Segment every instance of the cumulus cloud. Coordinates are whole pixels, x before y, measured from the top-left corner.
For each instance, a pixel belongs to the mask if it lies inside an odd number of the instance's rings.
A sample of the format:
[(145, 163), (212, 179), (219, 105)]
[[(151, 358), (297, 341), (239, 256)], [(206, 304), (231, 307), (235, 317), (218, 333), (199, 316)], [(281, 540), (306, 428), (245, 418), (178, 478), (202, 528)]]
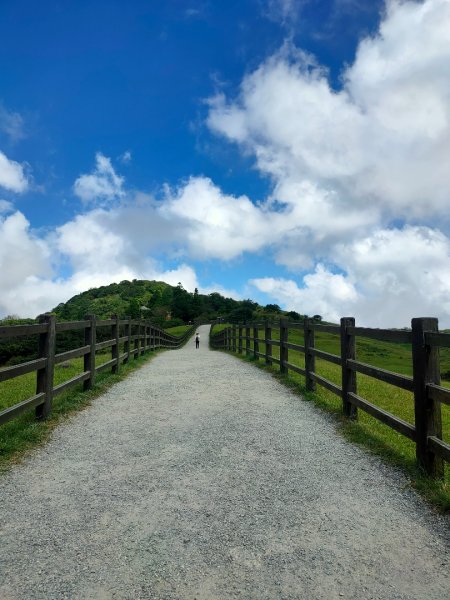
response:
[[(94, 170), (77, 178), (73, 190), (83, 202), (97, 207), (58, 228), (41, 246), (20, 218), (15, 225), (38, 264), (22, 273), (17, 289), (30, 291), (30, 299), (45, 289), (50, 297), (64, 299), (90, 286), (133, 278), (154, 278), (182, 284), (191, 291), (200, 285), (188, 261), (215, 259), (229, 261), (250, 253), (268, 256), (293, 273), (279, 278), (252, 278), (252, 285), (284, 307), (334, 320), (353, 314), (361, 325), (406, 326), (411, 316), (438, 315), (443, 326), (450, 326), (450, 241), (449, 237), (450, 143), (450, 3), (446, 0), (405, 1), (389, 0), (378, 32), (360, 42), (354, 63), (343, 70), (340, 89), (332, 88), (326, 70), (303, 52), (288, 45), (244, 78), (237, 98), (219, 95), (210, 100), (207, 122), (210, 129), (252, 157), (261, 174), (273, 181), (272, 192), (264, 202), (256, 203), (246, 195), (235, 196), (224, 192), (207, 177), (191, 177), (178, 187), (166, 188), (165, 197), (157, 202), (148, 194), (126, 192), (124, 178), (117, 174), (109, 158), (98, 152)], [(48, 248), (74, 272), (65, 282), (53, 279), (44, 271), (51, 269)], [(183, 264), (173, 270), (162, 267), (154, 258), (157, 254)], [(276, 7), (287, 15), (294, 3), (279, 1)]]
[[(450, 197), (450, 81), (447, 74), (450, 61), (450, 3), (446, 0), (428, 0), (421, 2), (389, 0), (377, 34), (362, 40), (358, 47), (354, 63), (343, 71), (341, 89), (332, 89), (326, 70), (302, 52), (288, 45), (243, 79), (238, 97), (230, 99), (221, 94), (211, 99), (207, 123), (212, 131), (237, 144), (244, 153), (254, 156), (257, 169), (273, 181), (272, 202), (278, 203), (277, 220), (287, 228), (280, 235), (281, 243), (271, 240), (277, 262), (292, 269), (310, 270), (297, 281), (255, 280), (253, 284), (300, 312), (323, 312), (329, 318), (352, 311), (367, 323), (379, 322), (380, 314), (388, 324), (405, 325), (412, 314), (439, 314), (445, 323), (450, 323), (450, 307), (445, 296), (448, 292), (448, 209)], [(343, 298), (334, 293), (344, 284), (355, 292)], [(270, 211), (270, 199), (264, 208)], [(426, 227), (416, 227), (421, 221)]]
[(334, 248), (335, 263), (346, 270), (335, 274), (319, 263), (314, 272), (306, 275), (301, 286), (293, 280), (285, 279), (263, 278), (250, 280), (252, 285), (274, 298), (289, 309), (296, 310), (306, 314), (321, 314), (333, 321), (338, 321), (340, 316), (355, 316), (359, 323), (380, 327), (404, 327), (409, 325), (411, 318), (419, 316), (437, 316), (444, 326), (449, 324), (450, 306), (450, 239), (441, 232), (424, 227), (407, 226), (402, 229), (378, 230), (370, 236), (348, 244), (342, 243)]
[(359, 46), (355, 62), (343, 72), (343, 89), (332, 90), (323, 67), (312, 65), (310, 60), (300, 53), (283, 51), (269, 60), (243, 80), (240, 97), (228, 102), (222, 95), (213, 99), (208, 121), (210, 128), (237, 143), (255, 156), (258, 168), (265, 174), (272, 176), (277, 186), (275, 193), (287, 202), (295, 201), (289, 192), (294, 182), (309, 180), (326, 190), (334, 189), (340, 202), (350, 208), (364, 210), (375, 202), (386, 215), (420, 218), (429, 214), (430, 209), (439, 214), (446, 214), (450, 178), (450, 81), (447, 75), (447, 66), (450, 61), (450, 6), (447, 0), (429, 0), (423, 3), (389, 1), (387, 15), (375, 37), (363, 40)]
[(326, 315), (329, 320), (338, 321), (341, 316), (351, 309), (353, 315), (358, 296), (354, 284), (341, 274), (332, 273), (323, 265), (319, 263), (313, 272), (306, 275), (303, 280), (304, 286), (300, 288), (294, 280), (279, 278), (261, 278), (251, 279), (249, 283), (276, 300), (288, 310), (299, 311), (303, 314), (313, 315), (317, 314)]
[(0, 151), (0, 186), (7, 190), (18, 193), (23, 192), (28, 188), (28, 181), (25, 174), (24, 165), (8, 158), (4, 153)]
[(50, 262), (50, 250), (46, 242), (35, 237), (30, 231), (30, 224), (21, 212), (16, 212), (0, 219), (0, 288), (2, 292), (0, 299), (0, 313), (17, 313), (28, 314), (28, 303), (33, 303), (26, 295), (21, 296), (23, 291), (22, 286), (25, 282), (42, 277), (49, 277), (52, 273)]
[(74, 193), (85, 203), (110, 203), (115, 200), (121, 199), (125, 194), (123, 188), (124, 178), (116, 174), (111, 162), (110, 158), (106, 157), (99, 151), (96, 155), (96, 165), (94, 171), (90, 174), (84, 174), (79, 176), (74, 183)]
[[(138, 279), (161, 280), (174, 285), (181, 281), (186, 290), (193, 291), (200, 286), (194, 269), (184, 261), (173, 268), (166, 268), (151, 256), (142, 239), (142, 245), (134, 243), (133, 232), (128, 229), (132, 220), (121, 219), (124, 209), (110, 210), (97, 209), (78, 217), (58, 228), (45, 239), (38, 239), (30, 229), (29, 223), (21, 212), (0, 219), (0, 287), (2, 291), (0, 299), (0, 316), (15, 314), (22, 316), (33, 316), (49, 310), (61, 302), (89, 288), (127, 280)], [(55, 267), (64, 261), (72, 274), (64, 278), (57, 276)], [(140, 219), (136, 213), (136, 222)]]
[(257, 251), (277, 235), (278, 227), (276, 216), (271, 220), (262, 208), (254, 205), (247, 196), (236, 197), (225, 194), (206, 177), (193, 177), (176, 191), (167, 190), (166, 201), (160, 210), (160, 214), (171, 220), (175, 218), (178, 221), (190, 254), (197, 258), (215, 258), (229, 260), (247, 251)]

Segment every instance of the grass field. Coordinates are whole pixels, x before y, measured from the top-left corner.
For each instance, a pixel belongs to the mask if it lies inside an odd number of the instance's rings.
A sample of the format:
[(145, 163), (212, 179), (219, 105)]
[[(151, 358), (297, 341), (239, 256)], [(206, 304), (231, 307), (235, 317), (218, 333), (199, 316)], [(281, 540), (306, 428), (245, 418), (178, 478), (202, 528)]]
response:
[[(339, 420), (341, 432), (351, 441), (369, 449), (391, 463), (401, 467), (408, 472), (414, 485), (431, 501), (444, 510), (450, 510), (450, 466), (446, 464), (444, 481), (435, 481), (427, 477), (416, 467), (415, 452), (415, 444), (408, 439), (361, 410), (358, 411), (358, 421), (350, 421), (342, 417), (342, 403), (340, 398), (319, 385), (314, 393), (306, 393), (304, 377), (291, 371), (285, 376), (280, 375), (278, 364), (268, 369), (275, 373), (280, 380), (326, 411), (335, 415)], [(357, 393), (374, 404), (414, 425), (414, 402), (412, 393), (364, 375), (357, 374)], [(385, 342), (358, 337), (356, 345), (357, 360), (404, 375), (412, 375), (411, 345)], [(319, 349), (336, 355), (340, 355), (340, 340), (338, 335), (315, 332), (315, 346)], [(324, 360), (316, 358), (316, 373), (341, 386), (341, 367)], [(442, 404), (443, 440), (450, 444), (450, 407)], [(450, 375), (450, 350), (440, 349), (441, 373)], [(304, 354), (297, 351), (289, 350), (289, 362), (304, 368)], [(302, 331), (289, 330), (289, 342), (302, 345), (304, 341)], [(279, 339), (279, 329), (272, 328), (272, 339)], [(279, 347), (273, 346), (273, 356), (279, 359)], [(214, 332), (218, 332), (229, 325), (221, 324), (214, 328)], [(265, 344), (260, 342), (259, 351), (265, 353)], [(264, 330), (260, 329), (258, 335), (259, 339), (264, 337)], [(443, 380), (442, 385), (450, 387), (449, 380)]]
[(172, 327), (165, 330), (168, 333), (175, 336), (180, 337), (186, 333), (192, 326), (190, 325), (182, 325), (180, 326)]

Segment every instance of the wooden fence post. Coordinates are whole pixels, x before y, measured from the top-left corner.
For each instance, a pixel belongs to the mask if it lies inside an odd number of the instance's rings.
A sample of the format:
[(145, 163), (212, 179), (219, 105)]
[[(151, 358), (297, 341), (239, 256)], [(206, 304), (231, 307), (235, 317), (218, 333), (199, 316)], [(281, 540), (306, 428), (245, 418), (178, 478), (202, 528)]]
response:
[(237, 348), (236, 339), (237, 330), (236, 325), (232, 325), (232, 348), (233, 352), (236, 352)]
[(89, 345), (90, 349), (88, 353), (84, 355), (84, 372), (90, 371), (90, 377), (83, 382), (83, 390), (90, 390), (94, 385), (96, 372), (95, 367), (96, 359), (96, 319), (95, 315), (90, 314), (85, 316), (85, 320), (89, 320), (89, 325), (85, 327), (84, 338), (85, 345)]
[(139, 356), (140, 356), (144, 353), (145, 341), (145, 327), (144, 323), (142, 319), (140, 319), (139, 322)]
[(112, 365), (112, 373), (116, 375), (119, 371), (119, 319), (118, 315), (112, 315), (111, 318), (115, 320), (115, 323), (112, 325), (111, 336), (115, 343), (111, 346), (111, 358), (116, 360), (116, 363)]
[(139, 335), (140, 331), (139, 326), (139, 322), (134, 321), (134, 349), (133, 347), (134, 353), (134, 360), (138, 359), (139, 355)]
[(241, 324), (239, 324), (238, 329), (238, 353), (241, 354), (242, 352), (243, 346), (243, 342), (242, 337), (243, 329)]
[(438, 320), (434, 318), (412, 318), (412, 348), (415, 416), (416, 440), (416, 456), (419, 463), (431, 477), (444, 477), (444, 467), (443, 460), (428, 447), (428, 436), (435, 436), (442, 439), (442, 427), (440, 403), (427, 396), (427, 383), (440, 384), (440, 373), (439, 348), (430, 346), (425, 343), (424, 331), (438, 332)]
[(280, 320), (280, 373), (287, 373), (288, 371), (287, 362), (288, 364), (288, 349), (287, 345), (288, 341), (288, 331), (287, 322), (283, 320)]
[(258, 333), (259, 331), (257, 326), (254, 326), (253, 329), (254, 347), (253, 345), (254, 351), (253, 355), (255, 360), (259, 360), (259, 348)]
[(316, 383), (310, 374), (315, 372), (315, 356), (310, 350), (314, 349), (315, 341), (315, 333), (312, 325), (312, 321), (308, 317), (304, 317), (304, 336), (305, 358), (305, 382), (306, 390), (309, 391), (314, 392), (316, 388)]
[(245, 334), (246, 339), (245, 350), (245, 354), (247, 357), (250, 353), (250, 334), (251, 330), (249, 325), (247, 324), (246, 323)]
[(145, 353), (147, 349), (147, 324), (145, 320), (144, 319), (142, 328), (143, 330), (143, 342), (141, 352), (141, 354), (145, 354)]
[(144, 319), (144, 321), (142, 321), (142, 335), (141, 354), (145, 354), (145, 352), (147, 349), (147, 324)]
[(38, 349), (38, 357), (48, 359), (45, 368), (37, 370), (36, 391), (37, 394), (44, 393), (45, 397), (44, 403), (36, 407), (35, 412), (36, 419), (44, 419), (48, 417), (51, 411), (53, 395), (54, 372), (55, 356), (56, 334), (56, 316), (49, 314), (39, 315), (39, 324), (47, 323), (47, 330), (43, 333), (39, 334)]
[(129, 362), (131, 345), (131, 317), (128, 316), (127, 318), (126, 316), (127, 322), (125, 326), (124, 336), (127, 338), (124, 344), (124, 351), (125, 355), (123, 363), (125, 364)]
[(351, 392), (356, 394), (357, 388), (356, 372), (347, 366), (347, 360), (356, 360), (356, 340), (355, 335), (349, 333), (348, 328), (355, 327), (355, 319), (351, 317), (345, 317), (340, 320), (341, 357), (342, 363), (341, 368), (343, 414), (349, 418), (353, 419), (357, 419), (357, 407), (348, 401), (348, 394)]
[(266, 321), (265, 326), (265, 364), (269, 366), (272, 365), (272, 345), (269, 340), (273, 339), (272, 338), (272, 329), (268, 321)]

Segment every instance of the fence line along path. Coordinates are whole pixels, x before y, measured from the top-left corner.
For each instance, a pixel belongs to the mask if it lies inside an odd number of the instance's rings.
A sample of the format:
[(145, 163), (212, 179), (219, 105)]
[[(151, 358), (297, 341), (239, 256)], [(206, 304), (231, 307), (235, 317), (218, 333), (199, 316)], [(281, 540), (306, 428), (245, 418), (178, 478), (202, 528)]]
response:
[(46, 598), (129, 598), (209, 600), (220, 599), (324, 599), (441, 600), (448, 598), (449, 518), (435, 515), (407, 486), (402, 476), (337, 436), (332, 421), (280, 385), (268, 374), (225, 353), (210, 351), (207, 346), (208, 326), (202, 326), (199, 350), (191, 339), (184, 348), (165, 352), (115, 386), (55, 431), (49, 443), (0, 479), (0, 596), (1, 600)]

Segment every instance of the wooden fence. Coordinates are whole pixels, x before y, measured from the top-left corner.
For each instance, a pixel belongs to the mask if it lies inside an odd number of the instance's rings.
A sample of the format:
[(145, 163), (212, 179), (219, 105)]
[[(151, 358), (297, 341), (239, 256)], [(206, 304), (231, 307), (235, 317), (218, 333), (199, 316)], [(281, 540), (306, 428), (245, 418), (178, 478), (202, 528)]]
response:
[[(251, 355), (256, 359), (264, 359), (267, 365), (278, 364), (281, 372), (286, 374), (290, 370), (304, 376), (307, 390), (313, 392), (318, 384), (340, 397), (344, 415), (356, 419), (358, 407), (416, 443), (416, 459), (429, 475), (442, 478), (444, 471), (444, 461), (450, 462), (450, 446), (442, 438), (441, 404), (450, 405), (450, 390), (440, 385), (439, 347), (450, 348), (450, 333), (439, 333), (437, 318), (413, 318), (411, 331), (375, 329), (356, 327), (354, 318), (341, 318), (340, 325), (324, 325), (307, 318), (302, 324), (287, 321), (243, 324), (229, 326), (216, 333), (211, 329), (211, 347)], [(356, 336), (382, 341), (411, 344), (413, 377), (402, 375), (358, 361), (356, 357)], [(414, 425), (407, 422), (375, 405), (357, 394), (357, 372), (412, 392), (414, 396)], [(337, 385), (316, 373), (315, 357), (341, 366), (341, 384)], [(340, 355), (332, 354), (315, 348), (315, 332), (334, 334), (340, 338)], [(290, 329), (303, 331), (304, 345), (290, 343), (287, 337)], [(304, 354), (304, 368), (300, 367), (289, 362), (289, 350)], [(279, 346), (279, 358), (275, 358), (272, 353), (273, 346)], [(279, 339), (274, 339), (272, 333), (274, 328), (279, 329)], [(260, 344), (264, 344), (266, 350), (260, 353)]]
[[(182, 337), (176, 337), (157, 327), (148, 321), (127, 319), (119, 319), (116, 315), (107, 320), (97, 320), (94, 315), (87, 315), (84, 321), (56, 322), (55, 316), (47, 314), (39, 316), (39, 323), (34, 325), (4, 326), (0, 327), (0, 338), (14, 338), (33, 335), (37, 335), (38, 357), (34, 360), (0, 369), (0, 382), (15, 378), (27, 373), (36, 372), (36, 394), (0, 412), (0, 425), (18, 416), (25, 411), (34, 408), (38, 419), (46, 418), (50, 414), (54, 397), (74, 386), (83, 383), (84, 390), (88, 390), (94, 385), (96, 374), (109, 369), (114, 373), (118, 373), (120, 365), (126, 363), (132, 358), (136, 359), (147, 351), (163, 348), (179, 348), (193, 334), (196, 323)], [(83, 357), (84, 368), (82, 373), (58, 385), (54, 385), (54, 365), (79, 357)], [(58, 333), (81, 330), (84, 334), (84, 346), (56, 354), (56, 341)], [(111, 359), (97, 366), (96, 361), (99, 352), (111, 347)], [(97, 332), (101, 331), (105, 338), (105, 329), (110, 338), (97, 343)]]

